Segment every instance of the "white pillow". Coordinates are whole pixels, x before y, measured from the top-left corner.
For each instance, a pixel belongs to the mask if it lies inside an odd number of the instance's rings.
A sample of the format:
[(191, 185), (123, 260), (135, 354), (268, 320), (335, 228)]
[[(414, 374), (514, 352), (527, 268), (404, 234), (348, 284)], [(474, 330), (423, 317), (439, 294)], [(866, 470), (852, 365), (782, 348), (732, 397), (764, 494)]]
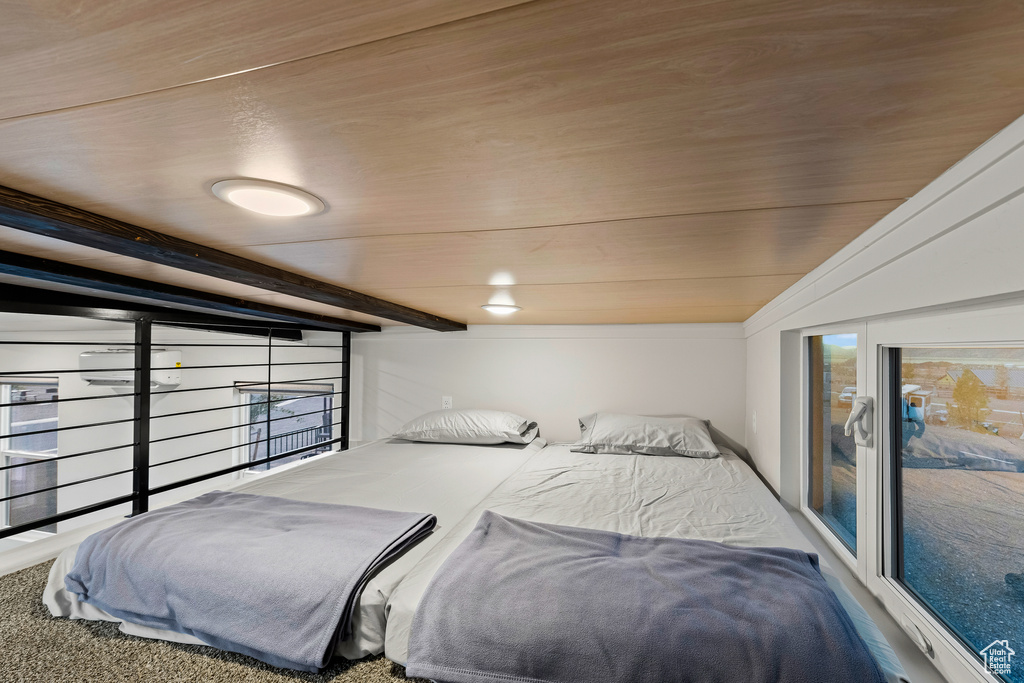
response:
[(579, 418), (581, 439), (569, 447), (573, 452), (594, 453), (669, 455), (680, 455), (701, 458), (719, 457), (721, 453), (712, 440), (708, 428), (708, 421), (690, 417), (661, 418), (610, 413), (596, 413)]
[(427, 413), (405, 424), (393, 437), (416, 441), (462, 444), (497, 444), (507, 442), (522, 444), (529, 444), (537, 435), (539, 430), (536, 422), (531, 422), (518, 415), (505, 411), (473, 409), (467, 410), (453, 410), (449, 409)]

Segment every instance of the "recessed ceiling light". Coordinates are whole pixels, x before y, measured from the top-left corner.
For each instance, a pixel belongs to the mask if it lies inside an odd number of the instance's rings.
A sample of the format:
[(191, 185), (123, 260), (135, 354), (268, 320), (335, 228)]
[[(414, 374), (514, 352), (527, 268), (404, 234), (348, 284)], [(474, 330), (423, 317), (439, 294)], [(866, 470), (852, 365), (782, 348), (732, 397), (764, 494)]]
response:
[(522, 308), (514, 305), (496, 304), (485, 304), (480, 307), (493, 314), (500, 315), (509, 315), (518, 311)]
[(217, 181), (211, 188), (214, 194), (224, 201), (244, 209), (265, 215), (280, 217), (290, 217), (314, 215), (323, 212), (327, 206), (320, 199), (300, 189), (278, 183), (262, 180), (238, 179)]
[(509, 287), (516, 284), (513, 275), (507, 271), (499, 271), (492, 274), (492, 275), (489, 281), (489, 285), (499, 287)]

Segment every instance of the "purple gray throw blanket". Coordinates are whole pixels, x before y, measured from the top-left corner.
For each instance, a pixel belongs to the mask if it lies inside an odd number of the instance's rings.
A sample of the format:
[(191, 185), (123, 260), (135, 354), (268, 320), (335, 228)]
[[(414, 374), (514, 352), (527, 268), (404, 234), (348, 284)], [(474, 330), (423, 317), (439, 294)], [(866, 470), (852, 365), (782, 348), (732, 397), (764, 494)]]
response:
[(189, 634), (221, 649), (247, 654), (275, 666), (314, 672), (328, 663), (338, 639), (348, 637), (357, 598), (374, 571), (432, 532), (437, 520), (433, 515), (289, 500), (281, 498), (215, 491), (184, 502), (148, 512), (91, 535), (82, 543), (64, 585), (80, 599), (128, 622)]
[(407, 675), (452, 683), (571, 683), (584, 682), (659, 683), (822, 683), (884, 683), (884, 677), (850, 619), (818, 571), (816, 556), (790, 548), (736, 548), (713, 542), (670, 538), (643, 538), (602, 531), (527, 522), (485, 511), (474, 530), (438, 570), (417, 608), (412, 625)]

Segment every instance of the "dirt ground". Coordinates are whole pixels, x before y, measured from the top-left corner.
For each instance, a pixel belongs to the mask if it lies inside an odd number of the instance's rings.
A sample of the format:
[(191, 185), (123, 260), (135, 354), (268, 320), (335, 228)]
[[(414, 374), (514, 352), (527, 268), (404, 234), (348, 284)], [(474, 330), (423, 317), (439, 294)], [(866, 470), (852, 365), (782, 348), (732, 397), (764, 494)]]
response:
[(950, 468), (980, 470), (996, 470), (1016, 472), (1024, 472), (1024, 441), (999, 435), (975, 432), (953, 427), (930, 425), (918, 422), (903, 422), (903, 468)]
[[(1005, 580), (1006, 573), (1024, 573), (1024, 473), (1014, 472), (903, 468), (904, 502), (905, 580), (940, 613), (978, 651), (997, 639), (1007, 639), (1018, 652), (1024, 646), (1024, 595), (1013, 590)], [(1009, 681), (1024, 683), (1024, 664), (1016, 665)]]

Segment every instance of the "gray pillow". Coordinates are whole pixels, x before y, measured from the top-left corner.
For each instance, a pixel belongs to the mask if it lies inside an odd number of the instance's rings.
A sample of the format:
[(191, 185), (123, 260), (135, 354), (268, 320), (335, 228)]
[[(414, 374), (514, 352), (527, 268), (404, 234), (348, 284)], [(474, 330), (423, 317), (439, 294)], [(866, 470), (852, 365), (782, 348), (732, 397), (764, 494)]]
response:
[(448, 410), (432, 411), (406, 423), (393, 437), (415, 441), (483, 445), (508, 442), (520, 444), (529, 444), (537, 435), (539, 430), (536, 422), (531, 422), (516, 414), (504, 411), (472, 409), (466, 410)]
[(713, 458), (721, 455), (708, 430), (709, 421), (690, 417), (662, 418), (611, 413), (596, 413), (580, 418), (581, 439), (570, 447), (570, 451), (588, 453), (637, 454), (679, 456)]

